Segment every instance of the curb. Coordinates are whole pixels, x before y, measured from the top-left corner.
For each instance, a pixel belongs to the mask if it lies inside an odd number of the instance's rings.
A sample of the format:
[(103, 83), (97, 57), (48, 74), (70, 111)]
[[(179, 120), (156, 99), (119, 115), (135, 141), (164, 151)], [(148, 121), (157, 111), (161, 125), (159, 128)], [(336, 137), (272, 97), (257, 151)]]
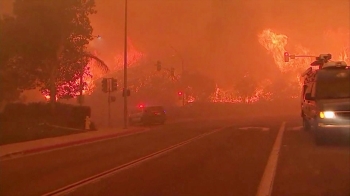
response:
[(111, 134), (94, 137), (82, 139), (78, 139), (73, 141), (69, 141), (61, 143), (56, 144), (37, 147), (32, 148), (10, 153), (0, 156), (0, 160), (2, 160), (16, 157), (21, 156), (28, 155), (36, 153), (48, 151), (72, 146), (82, 144), (91, 143), (119, 137), (131, 135), (144, 132), (148, 129), (144, 129), (140, 128), (140, 129), (129, 130), (124, 132), (114, 133)]

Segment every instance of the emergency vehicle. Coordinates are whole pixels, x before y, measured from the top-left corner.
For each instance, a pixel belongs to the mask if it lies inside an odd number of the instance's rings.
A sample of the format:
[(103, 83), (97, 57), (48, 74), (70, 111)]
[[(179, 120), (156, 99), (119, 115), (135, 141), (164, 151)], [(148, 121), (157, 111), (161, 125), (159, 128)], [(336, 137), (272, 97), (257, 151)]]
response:
[(343, 61), (332, 61), (331, 58), (332, 58), (331, 54), (321, 54), (310, 66), (302, 75), (303, 85), (301, 92), (301, 114), (304, 130), (314, 130), (316, 144), (323, 144), (326, 140), (328, 136), (339, 133), (348, 137), (350, 133), (350, 67)]

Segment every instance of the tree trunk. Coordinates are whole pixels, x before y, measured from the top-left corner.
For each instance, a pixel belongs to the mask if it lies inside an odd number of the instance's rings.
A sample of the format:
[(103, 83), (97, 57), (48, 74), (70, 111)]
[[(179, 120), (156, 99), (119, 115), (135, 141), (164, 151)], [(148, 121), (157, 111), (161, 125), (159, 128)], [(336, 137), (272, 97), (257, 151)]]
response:
[(56, 80), (57, 74), (57, 62), (55, 62), (52, 67), (50, 78), (50, 100), (51, 114), (54, 115), (55, 113), (55, 108), (57, 92)]
[(55, 114), (55, 110), (57, 91), (56, 81), (57, 79), (57, 73), (60, 61), (60, 57), (64, 48), (64, 44), (63, 46), (64, 40), (62, 36), (61, 39), (60, 44), (56, 52), (56, 55), (51, 68), (50, 83), (50, 98), (51, 112), (53, 116)]

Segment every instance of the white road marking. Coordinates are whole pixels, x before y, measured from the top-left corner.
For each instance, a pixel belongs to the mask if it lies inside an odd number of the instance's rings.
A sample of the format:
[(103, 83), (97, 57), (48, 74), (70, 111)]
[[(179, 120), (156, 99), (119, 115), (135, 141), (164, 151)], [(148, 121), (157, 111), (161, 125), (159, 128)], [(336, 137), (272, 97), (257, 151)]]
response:
[(272, 192), (274, 180), (278, 159), (279, 154), (281, 145), (286, 122), (283, 122), (280, 128), (276, 139), (271, 152), (261, 180), (258, 189), (256, 196), (270, 196)]
[(296, 127), (289, 128), (286, 130), (291, 131), (301, 131), (303, 127), (302, 126), (298, 126)]
[(238, 129), (242, 130), (255, 129), (261, 129), (263, 131), (269, 131), (270, 129), (271, 128), (263, 127), (243, 127)]

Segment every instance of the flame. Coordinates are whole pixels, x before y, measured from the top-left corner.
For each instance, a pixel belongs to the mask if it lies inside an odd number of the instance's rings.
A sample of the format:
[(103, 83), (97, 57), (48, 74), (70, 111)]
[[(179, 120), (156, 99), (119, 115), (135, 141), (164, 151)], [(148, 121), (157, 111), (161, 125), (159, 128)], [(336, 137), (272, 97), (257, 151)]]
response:
[[(284, 55), (288, 41), (288, 35), (280, 34), (274, 32), (270, 29), (264, 29), (258, 36), (258, 41), (268, 52), (272, 57), (279, 70), (284, 73), (288, 73), (288, 77), (290, 81), (290, 86), (302, 86), (302, 80), (301, 75), (314, 59), (312, 58), (301, 58), (291, 59), (290, 62), (284, 62)], [(211, 95), (210, 100), (214, 102), (245, 103), (254, 103), (263, 100), (273, 100), (274, 96), (273, 94), (267, 90), (273, 81), (269, 79), (265, 79), (258, 84), (252, 94), (245, 97), (239, 96), (235, 89), (225, 89), (225, 90), (217, 85), (215, 92)], [(337, 57), (338, 60), (343, 60), (349, 64), (350, 58), (349, 39), (348, 41), (349, 31), (337, 31), (331, 30), (325, 32), (324, 36), (327, 41), (326, 43), (337, 43), (330, 49), (329, 53), (333, 54), (333, 58)], [(85, 66), (90, 72), (90, 74), (84, 74), (84, 81), (86, 84), (82, 94), (89, 94), (93, 93), (95, 86), (94, 81), (104, 76), (104, 73), (94, 65), (94, 61), (92, 60)], [(132, 43), (130, 39), (128, 39), (128, 52), (127, 61), (128, 67), (138, 66), (140, 61), (145, 57), (144, 53), (137, 50)], [(129, 86), (136, 91), (146, 86), (153, 85), (152, 80), (157, 74), (152, 74), (148, 75), (144, 75), (141, 79), (135, 80), (135, 84)], [(112, 72), (117, 72), (123, 69), (124, 65), (124, 53), (119, 53), (114, 58), (114, 62), (115, 64), (109, 67)], [(295, 45), (290, 52), (291, 54), (302, 55), (315, 55), (311, 50), (301, 45)], [(196, 101), (194, 96), (188, 98), (188, 102), (192, 102)], [(295, 98), (300, 95), (291, 93), (290, 97)], [(78, 79), (74, 84), (80, 84)], [(45, 95), (46, 99), (49, 99), (49, 96)], [(160, 71), (158, 75), (163, 74)], [(97, 53), (95, 50), (95, 54), (97, 57)]]
[(269, 52), (273, 54), (273, 57), (275, 62), (278, 66), (281, 71), (286, 71), (287, 67), (286, 63), (284, 63), (284, 57), (283, 55), (285, 51), (285, 47), (287, 43), (288, 38), (286, 35), (273, 33), (271, 29), (265, 29), (259, 36), (258, 34), (258, 39), (259, 43), (265, 47)]
[[(131, 40), (128, 37), (128, 45), (127, 62), (127, 66), (129, 67), (136, 66), (137, 62), (139, 62), (144, 56), (144, 54), (136, 49)], [(115, 65), (112, 68), (111, 66), (111, 70), (122, 70), (124, 67), (124, 53), (123, 53), (116, 55), (114, 58)]]
[[(312, 60), (311, 58), (298, 58), (294, 59), (289, 62), (285, 62), (284, 59), (284, 53), (286, 50), (285, 48), (288, 42), (288, 36), (281, 34), (274, 33), (271, 29), (267, 29), (263, 31), (262, 32), (262, 33), (258, 35), (258, 40), (261, 45), (271, 54), (273, 58), (275, 63), (278, 67), (281, 72), (299, 71), (299, 70), (304, 68), (310, 64)], [(298, 45), (294, 47), (297, 52), (296, 55), (310, 55), (310, 50), (300, 45)]]
[(190, 95), (188, 96), (187, 97), (187, 101), (188, 103), (192, 103), (195, 102), (195, 97)]
[(345, 61), (349, 66), (350, 62), (350, 57), (349, 59), (350, 53), (350, 43), (349, 36), (350, 38), (350, 33), (349, 29), (345, 29), (339, 28), (337, 29), (331, 29), (324, 32), (324, 40), (326, 40), (329, 47), (331, 51), (329, 52), (332, 54), (337, 54), (338, 59), (335, 60), (338, 60)]
[(224, 90), (220, 88), (216, 84), (216, 89), (214, 93), (212, 95), (210, 99), (212, 102), (229, 103), (254, 103), (263, 100), (272, 100), (272, 93), (266, 91), (265, 88), (269, 86), (272, 82), (269, 80), (263, 80), (256, 88), (253, 94), (249, 96), (245, 97), (240, 96), (233, 90), (235, 89), (228, 90)]
[[(299, 72), (307, 68), (312, 61), (314, 61), (314, 58), (299, 58), (293, 59), (289, 62), (284, 62), (284, 57), (283, 55), (286, 50), (285, 48), (288, 42), (288, 36), (281, 34), (274, 33), (271, 29), (266, 29), (261, 32), (258, 36), (258, 40), (261, 45), (271, 54), (276, 64), (282, 73), (283, 72), (297, 71)], [(336, 55), (338, 58), (333, 60), (343, 60), (349, 64), (350, 49), (349, 48), (349, 30), (337, 29), (339, 30), (331, 30), (325, 31), (324, 35), (325, 43), (329, 45), (330, 50), (329, 53), (333, 54), (334, 58)], [(301, 45), (296, 45), (292, 53), (298, 55), (318, 55), (311, 52), (310, 49), (306, 48)]]
[[(90, 95), (93, 93), (96, 86), (95, 81), (105, 76), (105, 73), (95, 65), (95, 60), (90, 60), (86, 66), (84, 71), (83, 80), (84, 84), (83, 95)], [(139, 61), (144, 57), (143, 53), (138, 51), (132, 43), (132, 42), (128, 37), (128, 55), (127, 53), (128, 66), (136, 66)], [(109, 66), (110, 72), (115, 72), (119, 71), (123, 69), (123, 63), (124, 55), (123, 53), (121, 54), (117, 54), (114, 58), (115, 65), (113, 66)], [(70, 88), (74, 86), (80, 86), (80, 80), (79, 76), (74, 78), (78, 78), (69, 85), (70, 84), (64, 84), (60, 85), (58, 89), (59, 89), (66, 88), (64, 87)], [(44, 97), (49, 101), (50, 97), (46, 91), (45, 93), (43, 93)], [(98, 52), (95, 49), (92, 53), (96, 56), (98, 56)], [(76, 97), (80, 94), (78, 93), (73, 97)]]
[(349, 56), (350, 52), (348, 48), (345, 48), (340, 54), (338, 57), (339, 60), (345, 61), (348, 65), (350, 64), (350, 60)]
[[(288, 41), (288, 35), (280, 34), (274, 32), (270, 29), (264, 29), (258, 36), (258, 41), (269, 53), (272, 57), (279, 70), (284, 73), (288, 73), (289, 86), (292, 87), (296, 85), (300, 88), (303, 84), (301, 74), (310, 66), (311, 62), (315, 60), (314, 58), (298, 58), (292, 59), (288, 62), (284, 62), (284, 54)], [(228, 90), (224, 90), (218, 86), (210, 99), (214, 102), (249, 103), (253, 103), (262, 100), (273, 100), (273, 93), (267, 91), (266, 88), (273, 82), (268, 79), (260, 82), (251, 96), (243, 97), (236, 95), (234, 89)], [(328, 53), (335, 54), (333, 57), (339, 57), (334, 60), (343, 60), (349, 64), (350, 49), (349, 48), (349, 31), (345, 31), (341, 29), (336, 30), (330, 30), (325, 32), (324, 36), (327, 44), (335, 44)], [(297, 55), (315, 55), (311, 50), (301, 45), (295, 45), (290, 53)], [(297, 98), (299, 92), (291, 92), (291, 98)]]
[[(94, 82), (99, 79), (105, 76), (104, 72), (97, 67), (98, 66), (93, 66), (95, 60), (91, 60), (87, 66), (91, 69), (91, 76), (84, 76), (84, 82), (86, 82), (86, 88), (83, 93), (89, 95), (93, 93), (94, 91), (95, 86), (96, 86)], [(130, 39), (128, 37), (128, 46), (127, 61), (128, 67), (131, 67), (139, 65), (138, 64), (145, 55), (141, 52), (137, 50)], [(109, 67), (111, 73), (120, 71), (124, 69), (124, 53), (121, 53), (114, 56), (114, 60), (115, 64)], [(97, 52), (95, 49), (95, 54), (97, 57)]]

